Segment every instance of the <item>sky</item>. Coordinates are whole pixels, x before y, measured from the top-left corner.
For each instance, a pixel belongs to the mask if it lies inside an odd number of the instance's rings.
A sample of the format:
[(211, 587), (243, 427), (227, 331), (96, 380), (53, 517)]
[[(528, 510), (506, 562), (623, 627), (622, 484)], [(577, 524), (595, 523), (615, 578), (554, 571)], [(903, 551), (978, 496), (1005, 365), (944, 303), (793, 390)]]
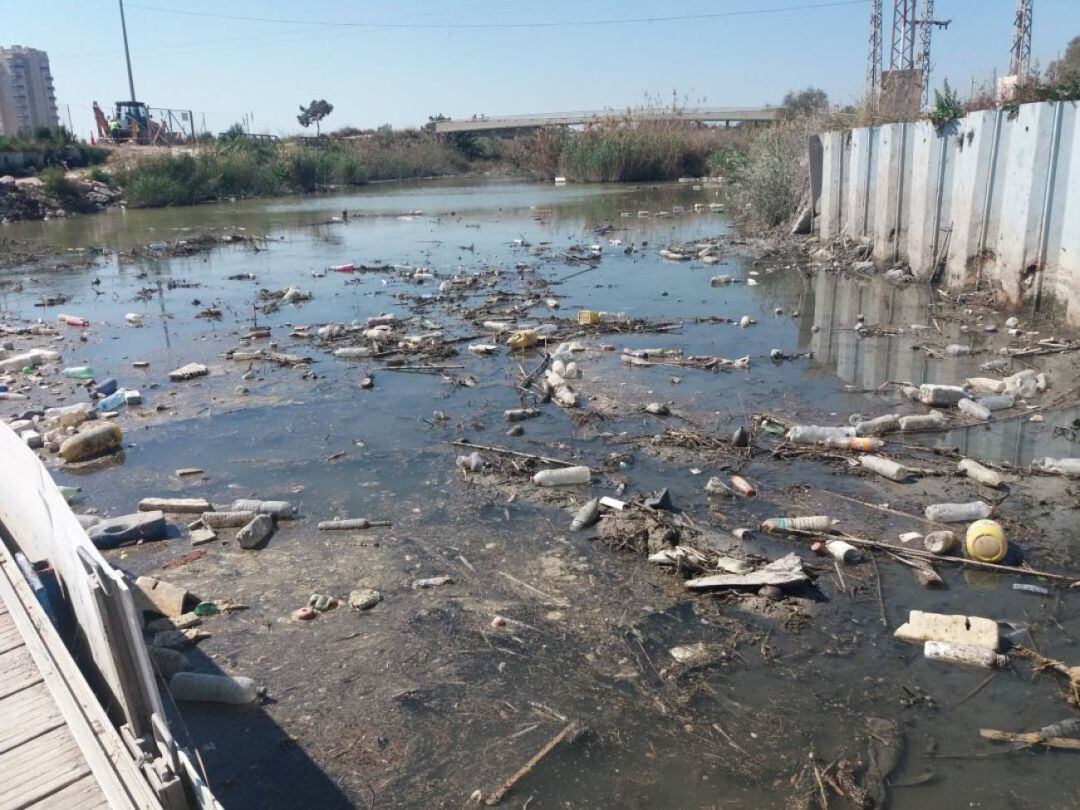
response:
[[(251, 131), (283, 135), (302, 131), (296, 121), (299, 105), (323, 97), (336, 108), (323, 127), (419, 126), (437, 112), (453, 117), (624, 108), (650, 102), (721, 106), (778, 104), (787, 90), (813, 85), (825, 89), (835, 103), (857, 102), (865, 83), (870, 0), (495, 0), (368, 0), (362, 3), (337, 0), (124, 0), (137, 96), (152, 106), (194, 110), (196, 124), (216, 133), (246, 117)], [(77, 134), (87, 138), (92, 124), (90, 105), (96, 99), (106, 110), (128, 94), (117, 0), (0, 0), (0, 45), (19, 44), (48, 51), (63, 122), (70, 116)], [(934, 85), (946, 79), (963, 90), (1007, 71), (1014, 0), (936, 0), (935, 18), (953, 20), (947, 30), (933, 33)], [(1035, 0), (1032, 58), (1045, 67), (1080, 30), (1080, 0)], [(891, 18), (891, 0), (885, 0), (885, 17)]]

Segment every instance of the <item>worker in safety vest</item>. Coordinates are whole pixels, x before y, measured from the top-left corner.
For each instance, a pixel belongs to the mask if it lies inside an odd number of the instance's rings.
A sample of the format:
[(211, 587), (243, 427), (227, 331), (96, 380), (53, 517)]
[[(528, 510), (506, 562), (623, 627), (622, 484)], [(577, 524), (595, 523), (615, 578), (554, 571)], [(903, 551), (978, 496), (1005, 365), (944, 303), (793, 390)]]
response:
[(120, 137), (120, 125), (118, 120), (111, 116), (108, 120), (108, 130), (110, 139), (116, 144), (118, 144)]

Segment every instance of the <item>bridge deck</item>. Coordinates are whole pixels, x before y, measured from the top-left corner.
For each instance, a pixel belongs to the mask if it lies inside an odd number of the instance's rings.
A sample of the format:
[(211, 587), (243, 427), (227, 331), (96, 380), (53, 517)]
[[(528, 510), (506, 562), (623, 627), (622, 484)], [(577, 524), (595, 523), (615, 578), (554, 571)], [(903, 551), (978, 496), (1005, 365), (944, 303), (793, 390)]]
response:
[(672, 111), (638, 111), (602, 110), (529, 114), (442, 120), (435, 122), (434, 130), (439, 133), (529, 128), (562, 125), (579, 125), (609, 118), (630, 118), (640, 120), (656, 119), (707, 122), (766, 122), (776, 120), (778, 109), (769, 107), (751, 108), (743, 107), (733, 108), (689, 108)]
[(109, 723), (82, 676), (59, 639), (7, 549), (0, 538), (0, 810), (81, 808), (154, 806), (136, 798), (143, 790), (129, 791), (125, 782), (138, 777), (129, 770), (117, 766), (118, 758), (128, 755), (116, 731)]

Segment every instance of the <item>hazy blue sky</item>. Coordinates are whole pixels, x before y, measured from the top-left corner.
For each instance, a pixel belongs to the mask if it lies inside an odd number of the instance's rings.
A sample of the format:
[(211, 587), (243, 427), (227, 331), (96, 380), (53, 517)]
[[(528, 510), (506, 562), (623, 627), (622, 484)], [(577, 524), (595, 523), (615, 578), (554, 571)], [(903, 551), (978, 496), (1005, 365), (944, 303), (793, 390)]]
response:
[[(153, 106), (189, 108), (215, 132), (250, 112), (256, 131), (295, 132), (297, 105), (318, 96), (336, 105), (327, 126), (421, 125), (429, 114), (468, 115), (625, 107), (655, 97), (721, 105), (777, 103), (788, 89), (812, 84), (826, 89), (834, 101), (856, 101), (864, 82), (870, 1), (805, 10), (674, 21), (586, 24), (591, 21), (751, 11), (824, 3), (830, 0), (516, 0), (371, 0), (367, 2), (259, 0), (129, 0), (126, 5), (137, 94)], [(105, 106), (128, 95), (116, 0), (0, 0), (0, 45), (21, 44), (49, 51), (62, 118), (69, 103), (76, 130), (85, 137), (91, 125), (89, 105), (95, 98)], [(1013, 0), (936, 0), (936, 17), (954, 21), (947, 31), (934, 32), (935, 85), (945, 77), (962, 88), (1007, 68)], [(1035, 0), (1033, 55), (1045, 66), (1080, 30), (1080, 0)], [(454, 27), (342, 27), (333, 23), (369, 23), (432, 26), (489, 26), (499, 24), (568, 23), (540, 28)], [(196, 13), (288, 19), (289, 23), (219, 18)]]

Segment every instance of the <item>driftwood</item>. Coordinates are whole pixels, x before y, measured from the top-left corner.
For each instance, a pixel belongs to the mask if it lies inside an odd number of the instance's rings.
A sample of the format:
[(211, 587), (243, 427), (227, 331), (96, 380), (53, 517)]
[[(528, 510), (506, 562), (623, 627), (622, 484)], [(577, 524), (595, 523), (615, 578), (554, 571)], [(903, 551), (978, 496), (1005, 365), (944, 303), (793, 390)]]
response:
[(1037, 745), (1042, 745), (1053, 748), (1080, 750), (1080, 739), (1053, 737), (1047, 737), (1038, 732), (1022, 733), (1017, 733), (985, 728), (980, 730), (980, 736), (986, 739), (1005, 742), (1019, 743), (1021, 748), (1025, 748)]
[(498, 805), (512, 789), (524, 778), (529, 775), (538, 764), (560, 744), (579, 729), (578, 721), (572, 721), (550, 740), (524, 765), (514, 774), (484, 799), (484, 803), (489, 806)]
[(577, 462), (567, 461), (562, 460), (539, 455), (526, 453), (493, 446), (487, 446), (465, 441), (451, 441), (447, 443), (453, 446), (475, 450), (479, 450), (534, 460), (540, 461), (549, 464), (553, 464), (567, 467), (580, 466)]

